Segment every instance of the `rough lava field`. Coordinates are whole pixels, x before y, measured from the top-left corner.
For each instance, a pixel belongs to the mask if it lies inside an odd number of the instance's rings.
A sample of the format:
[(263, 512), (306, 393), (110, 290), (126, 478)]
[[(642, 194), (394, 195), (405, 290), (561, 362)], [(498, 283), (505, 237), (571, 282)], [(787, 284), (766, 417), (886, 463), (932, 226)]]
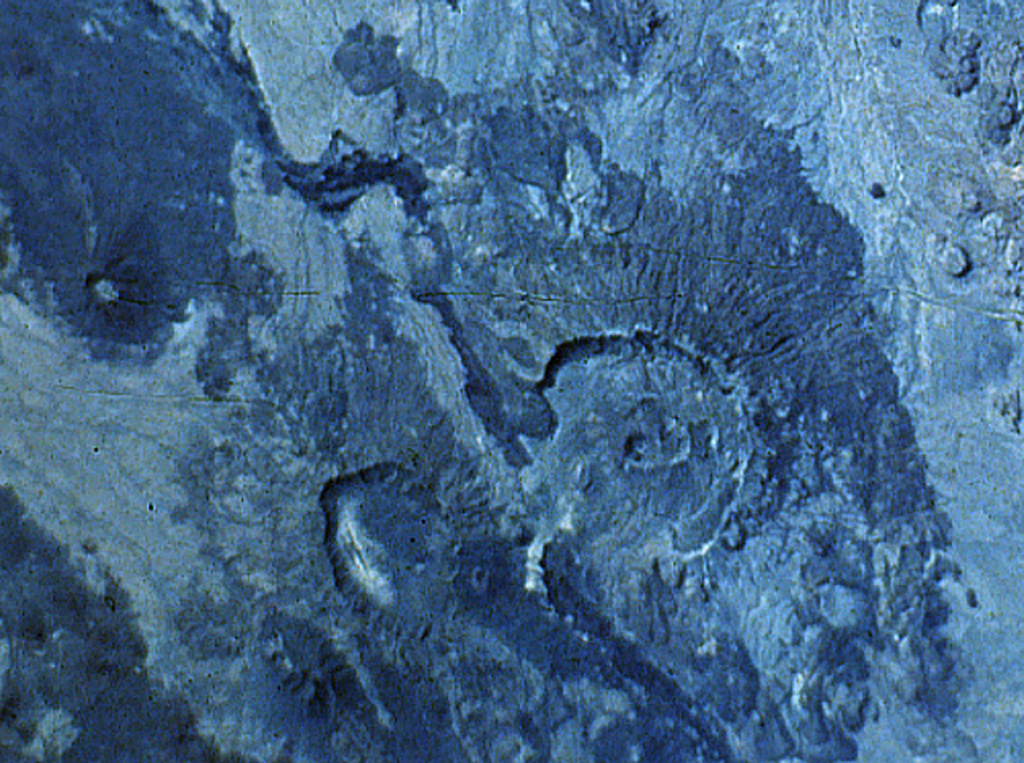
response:
[(995, 0), (766, 0), (0, 0), (0, 762), (441, 763), (1018, 763), (1024, 755), (1024, 176), (1024, 7)]

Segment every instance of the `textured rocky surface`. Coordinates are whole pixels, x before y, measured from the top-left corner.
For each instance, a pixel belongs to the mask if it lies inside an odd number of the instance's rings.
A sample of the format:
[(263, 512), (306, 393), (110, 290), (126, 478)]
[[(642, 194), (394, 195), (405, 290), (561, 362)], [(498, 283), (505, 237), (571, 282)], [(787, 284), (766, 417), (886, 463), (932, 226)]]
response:
[(274, 0), (75, 0), (59, 3), (0, 0), (0, 566), (0, 748), (9, 760), (508, 761), (1018, 761), (1024, 742), (1021, 551), (1022, 324), (1020, 70), (1024, 18), (1000, 3), (691, 2), (612, 0), (278, 2)]

